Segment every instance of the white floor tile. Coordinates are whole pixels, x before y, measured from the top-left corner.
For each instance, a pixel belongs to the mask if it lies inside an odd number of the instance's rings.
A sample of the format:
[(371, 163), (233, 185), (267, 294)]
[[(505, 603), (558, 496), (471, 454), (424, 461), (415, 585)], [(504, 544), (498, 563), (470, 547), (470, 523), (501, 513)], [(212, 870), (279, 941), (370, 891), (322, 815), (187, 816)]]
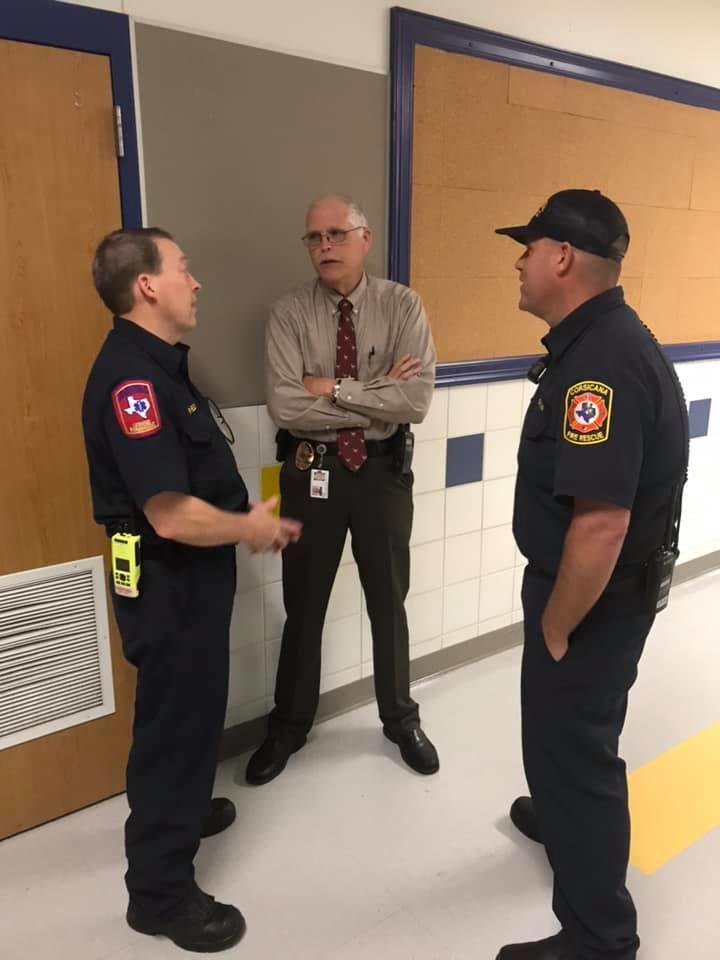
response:
[[(316, 727), (305, 748), (293, 756), (282, 776), (261, 789), (244, 786), (245, 755), (220, 766), (215, 793), (232, 797), (238, 807), (238, 821), (226, 834), (204, 841), (196, 860), (198, 882), (219, 898), (239, 905), (248, 919), (248, 936), (235, 953), (250, 960), (491, 960), (503, 943), (546, 936), (557, 928), (551, 909), (551, 874), (543, 851), (513, 832), (506, 813), (513, 798), (526, 790), (521, 764), (519, 702), (519, 647), (412, 686), (426, 729), (438, 748), (442, 767), (435, 777), (413, 775), (381, 732), (375, 702)], [(177, 960), (180, 951), (167, 941), (139, 936), (126, 927), (122, 827), (127, 811), (125, 797), (118, 797), (0, 843), (0, 902), (3, 960)], [(720, 674), (720, 649), (716, 635), (720, 612), (719, 572), (675, 588), (649, 639), (633, 692), (622, 747), (630, 771), (717, 721), (717, 679)], [(628, 882), (638, 907), (643, 955), (648, 960), (717, 960), (717, 892), (720, 887), (720, 831), (715, 830), (649, 877), (631, 868)], [(251, 712), (267, 705), (262, 696), (244, 705)]]

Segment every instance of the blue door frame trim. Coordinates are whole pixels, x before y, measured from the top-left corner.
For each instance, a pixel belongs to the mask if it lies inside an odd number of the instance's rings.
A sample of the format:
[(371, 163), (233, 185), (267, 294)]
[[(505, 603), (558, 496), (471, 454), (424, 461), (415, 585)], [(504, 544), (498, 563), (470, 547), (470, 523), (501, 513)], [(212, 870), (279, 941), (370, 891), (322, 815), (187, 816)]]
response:
[[(391, 9), (390, 80), (391, 101), (389, 255), (389, 277), (407, 285), (410, 273), (411, 190), (413, 121), (413, 82), (415, 46), (419, 44), (448, 52), (465, 54), (601, 84), (704, 108), (720, 110), (720, 90), (711, 87), (600, 59), (564, 51), (398, 7)], [(438, 364), (437, 383), (442, 386), (514, 379), (525, 376), (533, 357), (513, 357)], [(720, 358), (720, 341), (668, 345), (664, 348), (674, 362)]]
[(121, 14), (49, 0), (0, 0), (0, 38), (56, 47), (109, 56), (114, 103), (122, 108), (125, 157), (117, 159), (123, 227), (138, 227), (142, 224), (137, 136), (133, 89), (129, 18)]

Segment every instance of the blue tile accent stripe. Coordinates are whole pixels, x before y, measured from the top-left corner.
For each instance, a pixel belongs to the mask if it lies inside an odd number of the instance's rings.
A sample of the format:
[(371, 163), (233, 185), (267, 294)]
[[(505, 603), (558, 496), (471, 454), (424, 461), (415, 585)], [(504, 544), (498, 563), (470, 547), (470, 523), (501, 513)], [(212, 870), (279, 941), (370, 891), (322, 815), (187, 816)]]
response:
[(448, 439), (447, 444), (446, 475), (446, 487), (454, 486), (482, 480), (483, 468), (484, 434), (474, 434)]
[(691, 438), (707, 436), (708, 432), (711, 406), (711, 399), (706, 399), (694, 400), (689, 403), (689, 430)]

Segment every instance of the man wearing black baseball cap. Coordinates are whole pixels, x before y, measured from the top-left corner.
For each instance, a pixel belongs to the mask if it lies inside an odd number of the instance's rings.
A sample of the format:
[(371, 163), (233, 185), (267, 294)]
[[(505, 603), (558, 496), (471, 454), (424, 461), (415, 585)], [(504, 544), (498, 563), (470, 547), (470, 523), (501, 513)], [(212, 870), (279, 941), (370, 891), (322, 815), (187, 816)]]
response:
[(552, 196), (526, 225), (496, 230), (527, 247), (515, 265), (520, 277), (520, 308), (544, 320), (551, 329), (542, 340), (547, 352), (528, 374), (539, 385), (527, 412), (520, 441), (513, 527), (518, 546), (528, 561), (522, 588), (525, 639), (521, 682), (523, 759), (531, 796), (514, 801), (510, 819), (525, 836), (544, 843), (554, 875), (553, 908), (563, 930), (546, 940), (502, 947), (497, 960), (634, 960), (639, 946), (635, 907), (626, 886), (630, 836), (626, 771), (617, 751), (630, 689), (655, 613), (663, 608), (677, 550), (680, 502), (687, 467), (688, 429), (684, 398), (674, 370), (649, 330), (626, 303), (617, 279), (629, 242), (629, 227), (619, 207), (596, 190), (565, 190)]

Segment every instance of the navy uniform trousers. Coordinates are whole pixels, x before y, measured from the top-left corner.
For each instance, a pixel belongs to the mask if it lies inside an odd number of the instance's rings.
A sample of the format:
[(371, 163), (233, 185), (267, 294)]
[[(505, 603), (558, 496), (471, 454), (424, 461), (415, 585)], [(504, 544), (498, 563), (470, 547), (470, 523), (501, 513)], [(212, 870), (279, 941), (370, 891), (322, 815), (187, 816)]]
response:
[(209, 810), (227, 702), (230, 621), (235, 590), (235, 548), (193, 549), (171, 544), (142, 547), (141, 596), (134, 600), (113, 595), (114, 607), (126, 657), (138, 669), (133, 738), (127, 766), (127, 790), (130, 813), (125, 830), (128, 870), (125, 876), (131, 902), (147, 917), (171, 916), (194, 889), (193, 859), (199, 847), (202, 818)]
[(521, 682), (523, 755), (527, 781), (535, 804), (539, 827), (554, 875), (553, 908), (580, 960), (598, 960), (611, 957), (632, 960), (639, 946), (635, 907), (626, 886), (630, 838), (626, 768), (618, 753), (618, 744), (626, 714), (628, 693), (636, 679), (638, 663), (655, 616), (646, 611), (642, 593), (604, 594), (571, 636), (568, 654), (557, 663), (549, 654), (542, 635), (541, 618), (553, 587), (553, 580), (526, 570), (522, 591), (525, 637)]

